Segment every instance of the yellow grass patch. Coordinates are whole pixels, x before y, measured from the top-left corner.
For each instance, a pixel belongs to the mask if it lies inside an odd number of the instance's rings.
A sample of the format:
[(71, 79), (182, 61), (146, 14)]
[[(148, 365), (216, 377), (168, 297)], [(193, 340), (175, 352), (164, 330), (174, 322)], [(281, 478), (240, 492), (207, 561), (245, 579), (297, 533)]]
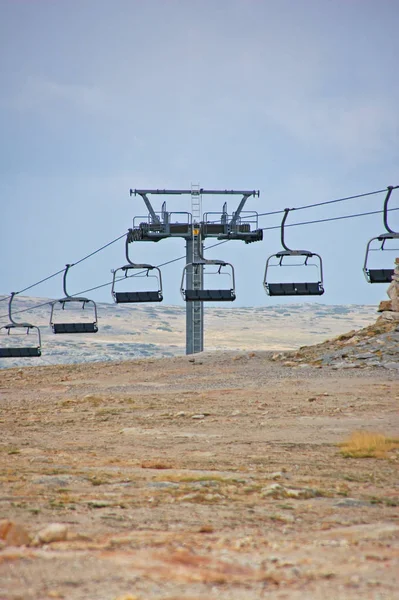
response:
[(358, 431), (351, 434), (348, 440), (340, 444), (340, 451), (343, 456), (347, 458), (388, 458), (388, 453), (399, 448), (399, 439), (393, 439), (379, 433), (369, 432), (362, 432)]

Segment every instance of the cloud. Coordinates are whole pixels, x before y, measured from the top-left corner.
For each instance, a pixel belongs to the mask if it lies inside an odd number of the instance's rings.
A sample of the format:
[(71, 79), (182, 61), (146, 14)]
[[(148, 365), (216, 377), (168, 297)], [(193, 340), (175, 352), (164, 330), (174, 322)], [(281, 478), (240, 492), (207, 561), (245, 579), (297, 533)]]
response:
[(95, 86), (73, 83), (61, 83), (47, 78), (35, 76), (28, 76), (17, 93), (14, 100), (14, 108), (24, 112), (37, 112), (45, 114), (63, 111), (80, 112), (85, 114), (98, 115), (102, 115), (110, 112), (110, 104), (104, 92)]
[(314, 97), (310, 96), (282, 97), (266, 103), (263, 110), (264, 116), (298, 141), (305, 147), (318, 147), (322, 150), (328, 150), (340, 154), (342, 158), (357, 162), (373, 160), (383, 151), (389, 150), (399, 129), (399, 120), (397, 111), (381, 98), (358, 98), (354, 97), (338, 99)]

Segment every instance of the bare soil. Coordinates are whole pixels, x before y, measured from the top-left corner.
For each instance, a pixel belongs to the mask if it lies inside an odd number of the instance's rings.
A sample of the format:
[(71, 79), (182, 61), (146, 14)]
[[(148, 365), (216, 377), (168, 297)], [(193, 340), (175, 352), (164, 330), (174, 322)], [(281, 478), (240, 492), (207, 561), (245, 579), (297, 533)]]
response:
[[(213, 352), (189, 357), (0, 370), (0, 517), (27, 533), (30, 541), (22, 545), (4, 534), (0, 544), (0, 599), (135, 600), (270, 599), (311, 600), (398, 599), (399, 547), (398, 451), (390, 451), (385, 458), (344, 459), (338, 445), (354, 431), (372, 431), (398, 438), (398, 375), (383, 369), (337, 370), (297, 365), (284, 366), (267, 352)], [(39, 533), (52, 523), (66, 524), (64, 534), (45, 543)]]

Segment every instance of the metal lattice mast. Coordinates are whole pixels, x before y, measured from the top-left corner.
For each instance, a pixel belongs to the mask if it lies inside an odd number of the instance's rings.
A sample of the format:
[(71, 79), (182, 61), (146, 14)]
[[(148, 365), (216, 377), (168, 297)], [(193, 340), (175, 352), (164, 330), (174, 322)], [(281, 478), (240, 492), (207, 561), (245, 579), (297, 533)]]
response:
[[(203, 351), (204, 310), (203, 302), (197, 301), (186, 303), (186, 354), (197, 353)], [(186, 264), (198, 261), (200, 257), (199, 250), (202, 252), (203, 246), (201, 235), (202, 201), (202, 195), (199, 185), (192, 185), (191, 190), (192, 237), (186, 240)], [(199, 266), (190, 266), (187, 270), (187, 285), (192, 289), (199, 290), (203, 288), (203, 265)]]
[[(263, 240), (263, 230), (258, 228), (258, 215), (254, 211), (244, 214), (244, 205), (250, 196), (259, 197), (259, 190), (206, 190), (194, 184), (190, 189), (130, 189), (130, 195), (140, 195), (148, 210), (148, 216), (138, 216), (133, 219), (133, 229), (131, 229), (129, 242), (148, 241), (157, 242), (163, 239), (176, 237), (186, 239), (186, 266), (183, 274), (181, 291), (186, 303), (186, 355), (203, 351), (204, 314), (203, 300), (197, 300), (198, 296), (203, 297), (198, 291), (204, 291), (204, 264), (194, 265), (190, 264), (203, 261), (203, 239), (214, 238), (218, 240), (241, 240), (247, 244)], [(191, 213), (183, 212), (168, 212), (164, 201), (161, 213), (155, 213), (148, 195), (191, 195)], [(243, 196), (232, 216), (227, 213), (227, 205), (225, 201), (221, 214), (216, 212), (202, 214), (202, 197), (202, 195)], [(235, 300), (234, 289), (228, 291), (228, 299), (217, 292), (215, 300)], [(185, 276), (185, 291), (183, 287), (184, 276)], [(233, 272), (233, 289), (234, 287), (234, 270)], [(191, 298), (186, 297), (189, 291)], [(221, 264), (220, 260), (213, 264)], [(213, 300), (208, 296), (205, 300)]]

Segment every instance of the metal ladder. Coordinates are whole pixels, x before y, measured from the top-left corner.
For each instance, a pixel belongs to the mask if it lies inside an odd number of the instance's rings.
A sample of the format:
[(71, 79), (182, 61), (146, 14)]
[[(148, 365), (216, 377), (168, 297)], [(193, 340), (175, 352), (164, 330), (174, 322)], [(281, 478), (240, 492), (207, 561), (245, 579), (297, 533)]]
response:
[[(200, 244), (202, 251), (201, 229), (202, 207), (202, 195), (199, 185), (192, 185), (191, 190), (192, 233), (193, 255), (193, 263), (201, 258), (198, 252)], [(203, 351), (203, 302), (196, 301), (192, 303), (192, 337), (193, 335), (192, 345), (193, 353), (195, 353)], [(193, 269), (193, 289), (203, 289), (203, 267), (200, 266)]]

